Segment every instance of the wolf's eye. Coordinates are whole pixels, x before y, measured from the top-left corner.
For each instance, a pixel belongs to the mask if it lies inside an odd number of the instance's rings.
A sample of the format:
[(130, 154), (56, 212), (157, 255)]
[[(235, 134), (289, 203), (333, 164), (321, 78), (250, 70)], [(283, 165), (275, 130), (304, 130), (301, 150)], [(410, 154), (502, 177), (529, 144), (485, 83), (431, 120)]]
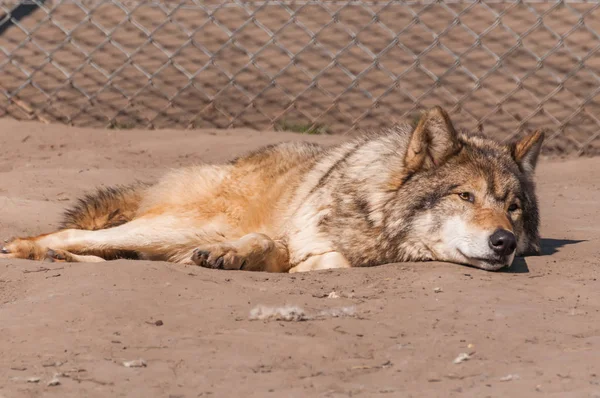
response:
[(474, 202), (474, 196), (472, 193), (468, 192), (462, 192), (458, 194), (461, 199), (472, 203)]
[(511, 212), (513, 212), (519, 209), (519, 208), (518, 204), (514, 203), (512, 204), (508, 207), (508, 211)]

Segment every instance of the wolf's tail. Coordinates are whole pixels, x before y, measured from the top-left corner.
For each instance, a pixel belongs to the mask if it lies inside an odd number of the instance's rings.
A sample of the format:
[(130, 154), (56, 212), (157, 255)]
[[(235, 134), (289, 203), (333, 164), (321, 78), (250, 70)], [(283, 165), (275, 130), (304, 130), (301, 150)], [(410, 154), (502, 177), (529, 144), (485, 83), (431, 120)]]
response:
[(78, 200), (76, 204), (64, 213), (62, 222), (60, 226), (63, 229), (72, 229), (97, 230), (111, 228), (126, 223), (134, 218), (142, 200), (144, 192), (150, 185), (145, 183), (138, 182), (130, 185), (119, 186), (99, 189), (94, 193), (88, 194)]

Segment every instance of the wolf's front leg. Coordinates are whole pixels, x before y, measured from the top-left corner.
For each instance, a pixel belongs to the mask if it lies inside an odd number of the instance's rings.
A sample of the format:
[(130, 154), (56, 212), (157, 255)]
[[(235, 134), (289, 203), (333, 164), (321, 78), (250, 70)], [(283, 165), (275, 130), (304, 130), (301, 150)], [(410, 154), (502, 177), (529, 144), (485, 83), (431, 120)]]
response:
[(289, 270), (290, 273), (311, 271), (314, 270), (318, 270), (342, 268), (350, 268), (351, 266), (347, 260), (341, 253), (334, 251), (311, 256)]
[(287, 272), (289, 268), (289, 258), (287, 246), (282, 241), (275, 241), (263, 234), (259, 233), (251, 233), (235, 241), (225, 242), (203, 246), (195, 250), (192, 256), (192, 261), (197, 265), (209, 268), (236, 270), (242, 270), (276, 272)]

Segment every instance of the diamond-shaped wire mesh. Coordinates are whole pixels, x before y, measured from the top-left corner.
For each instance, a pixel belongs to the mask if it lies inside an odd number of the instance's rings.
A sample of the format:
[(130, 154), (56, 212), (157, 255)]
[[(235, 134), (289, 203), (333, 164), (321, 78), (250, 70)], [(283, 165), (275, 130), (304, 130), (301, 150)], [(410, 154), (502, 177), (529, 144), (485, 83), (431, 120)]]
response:
[(86, 126), (171, 128), (242, 127), (286, 129), (320, 133), (345, 133), (376, 129), (415, 115), (421, 109), (438, 104), (448, 109), (460, 127), (480, 131), (504, 140), (540, 127), (550, 131), (545, 153), (600, 155), (600, 3), (593, 1), (317, 1), (175, 0), (153, 1), (67, 0), (0, 1), (0, 116)]

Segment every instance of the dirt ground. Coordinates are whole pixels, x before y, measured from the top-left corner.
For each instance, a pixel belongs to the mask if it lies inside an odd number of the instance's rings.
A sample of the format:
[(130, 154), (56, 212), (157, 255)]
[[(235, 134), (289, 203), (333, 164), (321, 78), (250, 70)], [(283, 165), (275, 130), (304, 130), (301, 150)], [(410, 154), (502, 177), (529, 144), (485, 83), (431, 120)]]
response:
[[(600, 158), (563, 161), (542, 160), (538, 174), (542, 216), (543, 256), (518, 259), (511, 272), (492, 273), (448, 263), (403, 263), (364, 269), (322, 271), (297, 275), (218, 271), (156, 262), (117, 261), (100, 264), (58, 264), (27, 261), (0, 261), (0, 397), (271, 397), (521, 396), (600, 397), (600, 302), (598, 265), (600, 229)], [(3, 237), (49, 231), (55, 226), (61, 210), (81, 193), (97, 185), (129, 182), (135, 179), (153, 179), (167, 169), (203, 161), (222, 161), (264, 144), (293, 139), (313, 140), (327, 144), (342, 141), (344, 137), (296, 135), (245, 130), (149, 131), (94, 130), (1, 119), (0, 124), (0, 182), (0, 232)], [(250, 320), (250, 312), (258, 306), (299, 306), (310, 318), (303, 321)], [(128, 369), (122, 362), (143, 359), (148, 366)], [(458, 364), (452, 362), (462, 353), (470, 354), (470, 359)], [(56, 374), (61, 385), (46, 386)]]

